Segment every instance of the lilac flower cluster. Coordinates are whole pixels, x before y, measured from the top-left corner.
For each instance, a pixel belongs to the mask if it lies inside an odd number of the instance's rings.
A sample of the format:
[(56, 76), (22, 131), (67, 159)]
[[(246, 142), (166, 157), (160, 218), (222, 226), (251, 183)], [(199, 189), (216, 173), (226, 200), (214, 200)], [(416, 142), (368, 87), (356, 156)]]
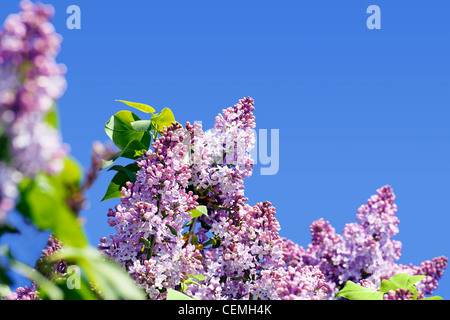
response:
[[(186, 220), (191, 218), (188, 211), (197, 208), (197, 196), (191, 191), (186, 191), (191, 173), (188, 164), (184, 164), (180, 161), (188, 151), (183, 144), (184, 136), (180, 125), (176, 124), (164, 130), (162, 136), (152, 144), (154, 151), (149, 150), (145, 156), (137, 164), (142, 168), (138, 171), (136, 182), (128, 184), (128, 189), (123, 189), (122, 203), (109, 211), (109, 225), (116, 227), (116, 234), (110, 237), (101, 239), (101, 249), (108, 255), (112, 257), (126, 268), (137, 282), (144, 287), (150, 298), (154, 299), (163, 298), (165, 290), (179, 284), (181, 279), (186, 278), (201, 267), (201, 255), (194, 245), (186, 243), (182, 237), (183, 226)], [(174, 153), (175, 148), (179, 150)]]
[[(30, 286), (19, 287), (12, 293), (5, 297), (5, 300), (39, 300), (39, 294), (36, 282), (32, 282)], [(61, 242), (57, 239), (54, 236), (50, 235), (46, 247), (42, 250), (42, 254), (37, 263), (38, 269), (40, 264), (47, 266), (46, 258), (56, 251), (62, 248)], [(49, 273), (49, 272), (54, 274), (59, 273), (63, 273), (65, 270), (66, 264), (63, 260), (54, 265), (52, 270), (44, 272), (45, 273)], [(40, 270), (41, 272), (44, 270)], [(46, 275), (49, 276), (49, 274)]]
[(281, 282), (278, 287), (277, 292), (279, 298), (285, 300), (321, 300), (326, 298), (329, 288), (324, 275), (318, 267), (314, 266), (303, 266), (297, 265), (296, 267), (288, 266), (287, 269), (283, 269), (287, 275), (281, 278)]
[[(191, 276), (202, 275), (205, 280), (187, 286), (186, 294), (199, 299), (320, 299), (326, 296), (327, 288), (322, 272), (316, 267), (287, 267), (283, 259), (283, 249), (284, 239), (279, 236), (280, 226), (275, 217), (275, 209), (270, 202), (259, 203), (252, 207), (247, 204), (243, 188), (244, 179), (251, 175), (253, 163), (250, 154), (255, 142), (254, 130), (255, 124), (253, 98), (242, 98), (235, 106), (223, 110), (216, 118), (213, 130), (204, 132), (201, 125), (187, 123), (185, 129), (176, 123), (164, 130), (144, 157), (137, 161), (139, 168), (136, 182), (122, 189), (121, 204), (109, 210), (109, 224), (117, 229), (115, 234), (101, 239), (100, 248), (108, 255), (123, 265), (136, 281), (144, 288), (151, 299), (164, 299), (167, 288), (178, 289)], [(207, 206), (208, 214), (193, 218), (189, 211), (200, 205)]]
[[(409, 290), (410, 289), (398, 289), (394, 290), (390, 290), (386, 293), (383, 294), (383, 300), (413, 300), (414, 298), (414, 292)], [(378, 287), (374, 283), (367, 279), (363, 279), (359, 281), (360, 285), (367, 288), (372, 290), (379, 291)], [(424, 293), (419, 291), (417, 294), (417, 299), (421, 299), (425, 298), (425, 297)]]
[[(408, 290), (406, 289), (396, 289), (395, 291), (391, 290), (383, 296), (383, 300), (413, 300), (414, 294)], [(420, 299), (424, 298), (424, 293), (420, 292), (417, 298)]]
[(16, 291), (12, 293), (6, 297), (5, 296), (5, 300), (38, 300), (38, 293), (36, 284), (33, 282), (30, 286), (20, 287), (15, 290)]
[[(382, 279), (388, 279), (395, 274), (402, 272), (413, 275), (426, 275), (427, 277), (416, 285), (420, 294), (430, 295), (437, 287), (438, 281), (442, 276), (447, 265), (448, 259), (442, 256), (424, 262), (419, 266), (397, 264), (401, 254), (401, 242), (392, 239), (398, 232), (399, 219), (395, 216), (398, 207), (394, 204), (395, 196), (390, 186), (385, 186), (377, 190), (377, 193), (367, 200), (367, 204), (360, 207), (357, 212), (357, 222), (346, 224), (341, 235), (335, 233), (335, 229), (326, 221), (320, 219), (312, 223), (310, 229), (313, 241), (305, 249), (289, 240), (285, 240), (284, 249), (284, 260), (290, 266), (301, 265), (317, 266), (324, 274), (329, 287), (329, 297), (332, 298), (343, 285), (349, 280), (356, 282), (364, 281), (365, 286), (379, 287)], [(398, 292), (389, 294), (389, 299), (395, 296), (405, 298), (406, 296)]]
[[(21, 12), (17, 14), (11, 14), (6, 18), (3, 28), (0, 32), (0, 129), (2, 145), (6, 146), (10, 159), (0, 159), (2, 163), (0, 189), (0, 218), (5, 216), (15, 201), (16, 193), (10, 182), (17, 183), (18, 172), (33, 177), (37, 172), (42, 171), (52, 174), (60, 172), (63, 165), (63, 157), (68, 153), (68, 146), (62, 143), (60, 133), (44, 121), (46, 117), (51, 110), (56, 100), (62, 95), (66, 88), (65, 73), (65, 66), (55, 63), (55, 59), (60, 47), (61, 37), (57, 34), (49, 20), (54, 14), (52, 7), (38, 3), (34, 4), (29, 1), (25, 0), (20, 3)], [(4, 165), (11, 168), (3, 169)]]
[(438, 286), (438, 282), (441, 278), (448, 264), (448, 258), (444, 256), (440, 256), (423, 262), (418, 266), (415, 266), (411, 264), (405, 265), (399, 264), (392, 267), (392, 272), (398, 273), (403, 272), (412, 275), (425, 275), (426, 278), (414, 285), (417, 287), (418, 291), (423, 293), (426, 295), (431, 295), (436, 290)]

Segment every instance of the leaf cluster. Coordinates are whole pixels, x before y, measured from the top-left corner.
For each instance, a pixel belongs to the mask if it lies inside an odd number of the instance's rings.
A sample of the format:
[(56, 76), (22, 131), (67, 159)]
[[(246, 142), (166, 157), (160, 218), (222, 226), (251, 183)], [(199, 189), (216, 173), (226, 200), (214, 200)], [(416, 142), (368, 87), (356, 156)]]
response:
[(133, 112), (126, 110), (122, 110), (113, 115), (105, 124), (105, 132), (112, 142), (116, 145), (119, 150), (107, 159), (102, 159), (101, 170), (110, 167), (107, 171), (117, 171), (109, 185), (102, 201), (115, 198), (120, 198), (122, 187), (126, 187), (127, 182), (135, 183), (137, 172), (139, 168), (135, 162), (129, 164), (125, 166), (119, 165), (111, 166), (120, 158), (135, 160), (145, 155), (149, 149), (152, 140), (154, 141), (163, 128), (171, 125), (175, 120), (173, 113), (169, 108), (163, 108), (160, 113), (155, 113), (155, 109), (148, 105), (140, 103), (121, 100), (116, 100), (152, 116), (147, 120), (142, 120)]
[(340, 297), (352, 300), (383, 300), (383, 296), (391, 290), (396, 291), (397, 289), (408, 290), (408, 292), (413, 294), (413, 300), (442, 300), (442, 298), (438, 296), (434, 296), (420, 299), (418, 299), (418, 292), (416, 287), (414, 284), (422, 280), (427, 276), (423, 275), (414, 275), (414, 276), (403, 273), (398, 273), (390, 278), (389, 280), (383, 279), (378, 290), (379, 291), (364, 287), (351, 281), (347, 281), (344, 287), (337, 293), (335, 297)]

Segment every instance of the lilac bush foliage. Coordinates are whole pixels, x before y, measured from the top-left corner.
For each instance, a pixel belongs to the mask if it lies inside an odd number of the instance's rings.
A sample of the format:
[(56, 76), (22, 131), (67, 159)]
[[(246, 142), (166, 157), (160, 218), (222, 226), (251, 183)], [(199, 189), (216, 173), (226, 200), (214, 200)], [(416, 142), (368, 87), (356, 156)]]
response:
[(62, 38), (55, 31), (53, 26), (49, 21), (54, 14), (53, 7), (29, 1), (22, 1), (20, 5), (21, 11), (17, 14), (11, 14), (6, 18), (3, 28), (0, 32), (0, 129), (2, 144), (7, 150), (12, 159), (0, 159), (0, 219), (4, 220), (6, 213), (13, 208), (17, 195), (16, 187), (21, 175), (34, 176), (37, 172), (42, 171), (52, 174), (60, 172), (63, 166), (63, 159), (68, 151), (67, 145), (63, 144), (59, 132), (45, 119), (53, 110), (55, 101), (60, 98), (66, 88), (65, 73), (65, 67), (54, 60), (59, 51)]
[[(312, 242), (305, 249), (289, 240), (285, 240), (284, 253), (284, 259), (288, 265), (311, 265), (319, 267), (325, 276), (330, 289), (328, 297), (333, 297), (346, 281), (350, 280), (372, 289), (378, 287), (383, 279), (388, 279), (399, 272), (412, 275), (426, 275), (426, 277), (416, 285), (420, 295), (430, 295), (437, 288), (438, 282), (447, 266), (448, 259), (443, 256), (422, 263), (418, 266), (397, 264), (401, 254), (402, 242), (392, 239), (398, 232), (398, 219), (395, 215), (398, 209), (394, 202), (395, 196), (390, 186), (384, 186), (368, 199), (366, 204), (359, 208), (356, 215), (357, 222), (346, 224), (341, 235), (337, 234), (329, 222), (320, 219), (312, 223), (310, 230), (312, 237)], [(388, 298), (396, 299), (401, 296), (403, 298), (410, 296), (397, 293), (392, 293)]]

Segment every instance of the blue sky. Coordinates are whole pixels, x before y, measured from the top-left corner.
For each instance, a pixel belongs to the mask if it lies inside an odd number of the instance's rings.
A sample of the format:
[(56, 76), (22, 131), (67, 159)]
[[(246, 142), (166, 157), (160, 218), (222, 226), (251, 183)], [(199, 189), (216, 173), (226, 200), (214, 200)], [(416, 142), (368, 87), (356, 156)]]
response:
[[(339, 234), (346, 223), (355, 221), (356, 210), (381, 186), (388, 184), (394, 188), (397, 199), (400, 232), (395, 238), (403, 243), (401, 264), (415, 264), (442, 255), (450, 256), (448, 235), (450, 186), (450, 55), (448, 14), (450, 2), (442, 0), (429, 3), (414, 1), (245, 1), (138, 1), (128, 2), (47, 0), (56, 8), (55, 28), (64, 38), (58, 61), (67, 65), (68, 89), (59, 104), (64, 140), (71, 145), (72, 153), (86, 169), (89, 165), (91, 144), (96, 140), (107, 141), (103, 126), (111, 115), (124, 108), (116, 99), (148, 103), (158, 110), (169, 106), (180, 123), (200, 121), (209, 129), (216, 114), (246, 95), (254, 98), (257, 129), (280, 129), (280, 172), (272, 176), (261, 175), (257, 164), (253, 177), (247, 179), (245, 192), (251, 204), (268, 200), (276, 207), (282, 235), (304, 246), (310, 242), (309, 225), (320, 217), (329, 220)], [(95, 245), (101, 237), (114, 232), (106, 223), (107, 209), (117, 204), (116, 200), (100, 201), (113, 174), (103, 172), (89, 195), (90, 208), (83, 212), (90, 241)], [(381, 30), (370, 30), (366, 27), (367, 7), (373, 3), (381, 8)], [(76, 3), (81, 9), (81, 30), (68, 30), (66, 7)], [(19, 1), (1, 0), (0, 21), (9, 13), (17, 12)], [(450, 276), (445, 273), (436, 294), (450, 300)]]

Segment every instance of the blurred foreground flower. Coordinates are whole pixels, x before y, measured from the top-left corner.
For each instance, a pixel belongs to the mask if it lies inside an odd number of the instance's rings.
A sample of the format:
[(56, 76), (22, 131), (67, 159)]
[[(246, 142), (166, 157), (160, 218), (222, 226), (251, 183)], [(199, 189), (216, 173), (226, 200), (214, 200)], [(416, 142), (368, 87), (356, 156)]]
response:
[(66, 86), (65, 74), (66, 70), (65, 66), (56, 63), (55, 58), (59, 51), (62, 38), (57, 34), (49, 20), (54, 14), (52, 7), (38, 3), (34, 4), (29, 1), (22, 1), (20, 5), (21, 11), (17, 14), (11, 14), (6, 18), (3, 28), (0, 32), (0, 174), (0, 222), (4, 221), (6, 213), (13, 208), (17, 194), (16, 186), (20, 181), (20, 176), (24, 175), (32, 177), (41, 171), (51, 174), (58, 174), (62, 169), (64, 164), (63, 160), (68, 152), (68, 146), (62, 142), (60, 134), (56, 128), (56, 110), (55, 103), (64, 93)]

